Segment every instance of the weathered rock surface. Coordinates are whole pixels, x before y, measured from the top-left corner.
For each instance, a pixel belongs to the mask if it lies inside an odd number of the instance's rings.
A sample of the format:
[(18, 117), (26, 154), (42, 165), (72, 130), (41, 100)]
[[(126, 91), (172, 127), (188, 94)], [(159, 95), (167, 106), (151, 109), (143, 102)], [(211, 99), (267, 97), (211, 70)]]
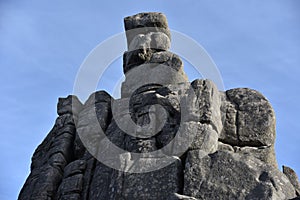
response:
[[(182, 178), (182, 169), (181, 162), (178, 158), (178, 160), (167, 167), (152, 172), (135, 174), (125, 173), (124, 178), (124, 192), (123, 194), (125, 199), (166, 199), (174, 193), (181, 192)], [(144, 159), (143, 165), (148, 165), (154, 162), (154, 158)]]
[[(188, 81), (187, 77), (183, 71), (182, 66), (183, 68), (182, 62), (178, 56), (169, 52), (160, 52), (152, 53), (146, 52), (146, 56), (142, 53), (138, 53), (135, 51), (127, 53), (124, 57), (125, 62), (124, 71), (128, 71), (125, 75), (125, 80), (122, 84), (122, 97), (129, 97), (133, 94), (135, 90), (144, 85), (150, 84), (154, 84), (167, 85), (187, 82)], [(135, 57), (135, 60), (131, 59), (131, 55)]]
[(219, 93), (219, 92), (216, 86), (212, 81), (208, 80), (194, 80), (191, 84), (196, 96), (196, 106), (193, 110), (197, 112), (194, 114), (200, 117), (199, 121), (202, 123), (207, 124), (211, 124), (215, 130), (219, 133), (221, 132), (222, 126), (221, 113), (220, 109), (221, 105), (221, 99)]
[[(172, 71), (173, 70), (178, 73), (180, 72), (184, 74), (182, 70), (183, 66), (183, 64), (181, 60), (177, 55), (167, 51), (162, 51), (158, 52), (155, 50), (149, 48), (145, 49), (138, 49), (130, 51), (125, 52), (123, 56), (123, 67), (125, 75), (126, 75), (129, 70), (135, 67), (137, 67), (141, 68), (148, 65), (153, 67), (161, 65), (170, 67)], [(175, 83), (179, 83), (177, 82), (172, 82)], [(186, 82), (187, 80), (183, 81)], [(166, 70), (169, 71), (171, 70)], [(138, 75), (140, 74), (135, 74)]]
[[(56, 120), (55, 124), (53, 128), (44, 140), (39, 146), (33, 154), (31, 168), (31, 172), (24, 185), (20, 193), (19, 198), (20, 200), (37, 199), (35, 200), (54, 198), (58, 192), (58, 188), (63, 177), (64, 170), (67, 164), (74, 159), (73, 154), (73, 142), (75, 137), (76, 131), (73, 114), (72, 113), (70, 96), (64, 99), (62, 98), (59, 99), (58, 108), (58, 113), (61, 114)], [(80, 103), (76, 103), (76, 110), (80, 110)]]
[(297, 195), (300, 196), (300, 185), (298, 177), (294, 170), (289, 167), (285, 166), (283, 166), (283, 172), (287, 177), (290, 181), (294, 188)]
[(166, 85), (187, 82), (188, 80), (183, 70), (183, 64), (180, 58), (176, 55), (166, 50), (170, 49), (170, 33), (166, 18), (162, 13), (141, 13), (136, 15), (128, 17), (124, 19), (128, 46), (128, 51), (124, 53), (123, 60), (123, 69), (125, 76), (125, 80), (122, 84), (122, 97), (130, 97), (136, 89), (144, 85), (151, 84), (155, 84)]
[(152, 12), (148, 13), (141, 13), (131, 16), (124, 18), (124, 25), (125, 27), (128, 46), (130, 46), (130, 44), (133, 39), (136, 35), (142, 34), (146, 34), (150, 32), (161, 32), (165, 34), (170, 38), (171, 38), (170, 32), (168, 27), (168, 23), (165, 15), (161, 13), (155, 12)]
[(161, 32), (150, 32), (146, 34), (139, 34), (135, 36), (131, 42), (129, 47), (128, 48), (129, 51), (140, 49), (146, 50), (147, 49), (154, 49), (158, 51), (162, 50), (166, 50), (165, 51), (169, 49), (171, 44), (169, 37), (165, 34)]
[(175, 193), (171, 195), (168, 199), (169, 200), (198, 200), (196, 198), (187, 196), (186, 195), (182, 195)]
[[(112, 99), (109, 94), (103, 91), (99, 91), (90, 95), (90, 96), (83, 106), (81, 111), (78, 116), (78, 119), (76, 123), (77, 132), (75, 138), (74, 145), (75, 157), (80, 158), (84, 154), (85, 150), (84, 145), (92, 146), (97, 148), (97, 143), (104, 137), (105, 137), (104, 133), (110, 123), (112, 114), (111, 113), (111, 101)], [(95, 149), (90, 151), (96, 152), (97, 150)], [(82, 140), (84, 143), (86, 144), (82, 144)]]
[(122, 85), (122, 98), (114, 99), (104, 91), (98, 91), (92, 94), (83, 105), (76, 97), (71, 95), (66, 98), (60, 98), (57, 107), (58, 117), (53, 128), (34, 153), (32, 158), (31, 171), (19, 195), (19, 200), (68, 200), (98, 200), (167, 199), (171, 200), (222, 199), (247, 199), (274, 200), (299, 199), (300, 187), (297, 175), (290, 167), (284, 167), (282, 172), (278, 170), (274, 151), (275, 133), (275, 114), (268, 100), (257, 91), (245, 88), (232, 89), (224, 92), (220, 91), (212, 81), (197, 79), (190, 83), (183, 70), (183, 63), (178, 56), (168, 51), (170, 44), (170, 33), (165, 15), (159, 13), (141, 13), (124, 19), (128, 46), (128, 51), (124, 53), (123, 70), (126, 78)]
[(212, 154), (207, 154), (200, 150), (196, 150), (188, 152), (185, 169), (184, 186), (184, 190), (183, 194), (201, 199), (287, 199), (292, 198), (295, 196), (293, 188), (288, 179), (280, 172), (275, 168), (260, 161), (251, 156), (236, 154), (232, 152), (224, 151), (218, 151)]
[(83, 173), (86, 168), (86, 164), (85, 160), (76, 160), (65, 167), (64, 172), (64, 176), (60, 185), (58, 189), (57, 198), (60, 199), (80, 199), (80, 194), (82, 190), (83, 186), (83, 177), (84, 179)]
[(277, 165), (274, 148), (275, 138), (275, 114), (269, 102), (263, 95), (256, 91), (246, 88), (239, 88), (226, 91), (224, 94), (221, 94), (222, 104), (221, 108), (223, 117), (223, 129), (220, 135), (219, 140), (234, 147), (236, 152), (250, 154), (263, 161), (276, 167)]
[(82, 108), (82, 104), (77, 97), (73, 95), (70, 95), (66, 98), (59, 98), (57, 106), (57, 114), (59, 115), (68, 114), (72, 114), (76, 116), (80, 112)]

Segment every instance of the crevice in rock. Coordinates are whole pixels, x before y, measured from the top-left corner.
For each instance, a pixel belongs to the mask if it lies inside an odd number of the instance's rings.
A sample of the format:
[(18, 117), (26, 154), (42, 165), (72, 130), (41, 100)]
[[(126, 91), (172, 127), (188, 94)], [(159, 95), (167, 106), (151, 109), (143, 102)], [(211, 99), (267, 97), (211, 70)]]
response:
[(266, 146), (268, 145), (264, 145), (260, 143), (252, 142), (254, 143), (250, 142), (243, 142), (237, 143), (226, 140), (219, 138), (218, 141), (225, 144), (229, 145), (233, 147), (252, 147), (260, 149), (270, 148), (271, 146), (272, 145)]
[(181, 195), (183, 195), (184, 189), (184, 176), (185, 168), (185, 164), (187, 157), (187, 152), (184, 153), (184, 154), (180, 156), (181, 164), (181, 169), (178, 174), (179, 180), (179, 189), (177, 193)]
[(97, 160), (94, 158), (92, 157), (90, 158), (92, 163), (91, 162), (91, 166), (92, 166), (90, 171), (88, 172), (87, 173), (88, 165), (86, 169), (86, 170), (83, 175), (84, 175), (83, 181), (85, 182), (85, 174), (87, 174), (90, 176), (87, 176), (87, 184), (82, 189), (81, 195), (83, 200), (88, 200), (89, 198), (90, 190), (94, 188), (92, 188), (90, 187), (92, 180), (93, 174), (94, 176), (94, 171), (96, 166)]
[[(122, 184), (121, 185), (122, 188), (121, 189), (122, 192), (120, 196), (122, 197), (120, 198), (124, 198), (125, 200), (125, 197), (123, 196), (125, 193), (125, 173), (127, 172), (122, 172), (121, 177)], [(128, 165), (124, 166), (127, 167), (127, 166)]]
[(235, 124), (236, 128), (236, 133), (238, 146), (240, 146), (241, 140), (240, 141), (239, 128), (239, 121), (238, 123), (239, 117), (239, 113), (238, 106), (236, 103), (235, 105), (237, 109), (235, 110), (237, 111), (236, 114)]
[(232, 98), (228, 95), (228, 91), (225, 92), (225, 93), (228, 100), (233, 104), (236, 111), (235, 122), (236, 133), (237, 141), (237, 146), (238, 146), (242, 145), (239, 143), (241, 143), (239, 131), (239, 110), (240, 112), (239, 106), (235, 101), (231, 99)]
[(225, 144), (232, 146), (232, 147), (237, 146), (239, 145), (233, 141), (234, 142), (229, 141), (224, 139), (218, 138), (218, 141)]

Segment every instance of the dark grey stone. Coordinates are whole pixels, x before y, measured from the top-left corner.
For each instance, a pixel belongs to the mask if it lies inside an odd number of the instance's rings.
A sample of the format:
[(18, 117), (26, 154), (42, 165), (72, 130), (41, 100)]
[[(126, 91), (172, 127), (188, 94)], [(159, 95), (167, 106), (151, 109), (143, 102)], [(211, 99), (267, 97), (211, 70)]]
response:
[(222, 101), (221, 109), (222, 115), (223, 128), (219, 137), (219, 140), (225, 143), (233, 145), (239, 145), (238, 135), (237, 132), (238, 131), (237, 124), (238, 126), (237, 120), (237, 116), (238, 110), (237, 112), (237, 107), (234, 103), (229, 100), (225, 92), (220, 92), (220, 94)]
[(276, 168), (278, 167), (276, 159), (275, 154), (274, 146), (267, 146), (255, 147), (251, 147), (247, 146), (243, 147), (234, 146), (235, 152), (238, 153), (250, 155), (266, 163), (267, 164), (272, 165)]
[(94, 188), (95, 189), (90, 189), (89, 196), (90, 199), (110, 199), (109, 196), (109, 188), (111, 181), (113, 171), (114, 170), (110, 168), (101, 163), (97, 163), (91, 182), (90, 188)]
[(68, 177), (78, 174), (83, 174), (83, 173), (86, 168), (86, 161), (84, 160), (76, 160), (72, 162), (67, 165), (64, 169), (64, 177)]
[(121, 93), (122, 98), (126, 97), (130, 97), (137, 88), (150, 84), (155, 84), (166, 85), (184, 83), (189, 81), (186, 75), (183, 70), (183, 65), (181, 59), (176, 55), (172, 53), (168, 52), (158, 52), (152, 53), (152, 50), (147, 50), (145, 54), (140, 52), (142, 50), (138, 50), (130, 52), (124, 54), (124, 59), (123, 68), (125, 75), (125, 80), (122, 84)]
[(175, 138), (172, 138), (172, 140), (169, 145), (169, 148), (166, 147), (164, 150), (165, 154), (170, 155), (175, 155), (180, 156), (180, 153), (183, 153), (188, 150), (201, 150), (207, 153), (212, 153), (216, 151), (218, 147), (218, 136), (217, 132), (213, 130), (211, 126), (206, 124), (202, 124), (198, 122), (185, 122), (181, 124), (176, 134), (177, 134)]
[(89, 150), (95, 153), (97, 150), (98, 143), (105, 137), (105, 132), (109, 124), (110, 124), (112, 115), (111, 110), (111, 103), (112, 99), (105, 91), (99, 91), (92, 94), (85, 103), (81, 111), (78, 116), (78, 120), (76, 124), (77, 131), (74, 143), (75, 158), (79, 158), (84, 155), (85, 149), (84, 144), (89, 146), (90, 148)]
[(245, 88), (241, 88), (237, 89), (228, 90), (226, 93), (230, 100), (232, 102), (236, 105), (238, 110), (237, 121), (237, 129), (238, 140), (240, 145), (255, 146), (269, 146), (274, 144), (275, 138), (275, 115), (273, 110), (270, 104), (264, 96), (257, 91)]
[(184, 193), (182, 194), (202, 199), (281, 199), (287, 199), (295, 197), (295, 194), (293, 189), (287, 178), (277, 169), (251, 156), (244, 155), (226, 151), (218, 151), (213, 154), (208, 154), (200, 150), (188, 151), (187, 159), (185, 164), (184, 185)]
[(245, 88), (227, 90), (226, 93), (221, 93), (222, 104), (221, 108), (222, 116), (223, 128), (219, 138), (222, 143), (230, 145), (235, 148), (235, 151), (239, 153), (250, 154), (259, 159), (277, 168), (277, 163), (274, 150), (275, 134), (275, 114), (270, 104), (264, 96), (257, 91)]
[(75, 137), (75, 126), (74, 119), (72, 115), (67, 113), (58, 117), (55, 124), (53, 128), (36, 150), (33, 155), (32, 160), (31, 168), (31, 172), (26, 181), (19, 195), (18, 199), (21, 200), (35, 199), (38, 200), (49, 199), (54, 199), (57, 193), (60, 182), (62, 181), (64, 168), (73, 158), (73, 152), (72, 154), (73, 146), (73, 141)]
[(68, 97), (64, 98), (60, 98), (58, 99), (57, 110), (58, 115), (68, 114), (72, 114), (77, 115), (80, 111), (82, 108), (82, 104), (77, 97), (73, 95), (69, 95)]
[[(123, 189), (123, 193), (124, 199), (167, 199), (174, 193), (180, 192), (182, 183), (182, 167), (179, 159), (175, 162), (174, 162), (166, 167), (159, 169), (155, 171), (144, 173), (125, 173), (123, 183), (124, 188)], [(136, 166), (129, 166), (132, 167), (141, 167), (155, 163), (155, 158), (146, 158), (140, 163)], [(135, 165), (135, 163), (132, 164)]]
[(300, 188), (297, 176), (293, 170), (284, 166), (283, 173), (278, 170), (274, 151), (275, 133), (275, 114), (268, 100), (257, 91), (245, 88), (232, 89), (225, 92), (220, 91), (212, 81), (197, 79), (190, 84), (183, 70), (183, 61), (176, 55), (168, 51), (170, 47), (170, 33), (165, 15), (159, 13), (141, 13), (124, 19), (128, 48), (123, 57), (125, 80), (122, 85), (121, 99), (114, 100), (106, 91), (93, 92), (83, 106), (76, 96), (71, 95), (65, 98), (60, 98), (57, 107), (58, 117), (53, 128), (33, 154), (30, 173), (19, 195), (18, 200), (61, 200), (118, 199), (122, 200), (133, 199), (181, 200), (212, 199), (252, 199), (273, 200), (298, 199)]
[(71, 176), (63, 179), (63, 180), (58, 189), (58, 199), (66, 199), (66, 195), (68, 198), (72, 194), (73, 197), (71, 198), (78, 198), (82, 189), (83, 183), (83, 175), (81, 174), (78, 174)]
[(93, 177), (94, 171), (97, 161), (97, 160), (86, 151), (82, 158), (83, 159), (86, 161), (86, 167), (83, 174), (83, 187), (81, 193), (81, 198), (85, 200), (89, 199), (89, 195), (91, 188), (91, 184)]
[(147, 69), (151, 66), (152, 67), (156, 67), (160, 65), (168, 66), (172, 69), (181, 73), (184, 74), (184, 72), (182, 72), (183, 64), (182, 60), (175, 54), (168, 51), (163, 51), (157, 52), (156, 50), (150, 49), (138, 49), (136, 50), (128, 51), (123, 54), (123, 69), (125, 76), (132, 68), (137, 67), (144, 64), (145, 65), (149, 65)]
[(298, 177), (295, 171), (289, 167), (285, 166), (283, 166), (283, 172), (288, 178), (293, 186), (294, 186), (296, 194), (298, 195), (296, 196), (300, 196), (300, 185)]
[(171, 195), (168, 199), (169, 200), (198, 200), (196, 198), (188, 196), (175, 193)]
[(125, 141), (125, 147), (127, 151), (138, 153), (142, 153), (151, 152), (157, 150), (156, 143), (156, 141), (154, 137), (153, 138), (145, 139), (138, 138), (130, 136), (126, 136)]
[(191, 84), (192, 88), (194, 89), (196, 101), (195, 102), (195, 107), (196, 115), (199, 115), (200, 119), (199, 119), (201, 123), (205, 123), (210, 124), (213, 126), (214, 130), (220, 133), (222, 129), (221, 113), (220, 111), (221, 103), (221, 99), (219, 93), (219, 92), (216, 86), (212, 81), (208, 80), (204, 80), (196, 79)]
[(148, 13), (141, 13), (131, 16), (124, 18), (124, 24), (126, 32), (127, 42), (129, 46), (134, 37), (140, 34), (146, 34), (152, 32), (160, 32), (165, 33), (170, 39), (170, 32), (168, 26), (167, 20), (165, 15), (161, 13), (155, 12), (152, 12)]

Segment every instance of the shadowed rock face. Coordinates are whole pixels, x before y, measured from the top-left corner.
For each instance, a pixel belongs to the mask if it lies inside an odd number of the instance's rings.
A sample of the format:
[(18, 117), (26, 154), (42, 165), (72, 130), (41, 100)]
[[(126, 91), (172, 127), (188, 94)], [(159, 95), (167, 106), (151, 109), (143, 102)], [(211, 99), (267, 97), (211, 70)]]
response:
[[(297, 199), (300, 191), (298, 177), (292, 169), (285, 166), (282, 172), (278, 170), (274, 151), (275, 133), (275, 114), (268, 100), (259, 92), (246, 88), (233, 89), (223, 92), (218, 90), (213, 81), (197, 79), (190, 83), (183, 70), (183, 63), (178, 56), (169, 51), (171, 37), (166, 18), (162, 13), (142, 13), (124, 18), (128, 48), (123, 57), (123, 70), (126, 78), (122, 85), (122, 98), (114, 100), (106, 91), (96, 91), (83, 105), (74, 95), (59, 99), (57, 110), (58, 116), (53, 128), (33, 154), (30, 174), (19, 195), (19, 200), (42, 200), (57, 199), (61, 200), (136, 199), (190, 200), (203, 199)], [(112, 161), (120, 164), (118, 170), (106, 165), (98, 160), (99, 156), (106, 161), (112, 159), (111, 154), (117, 154), (109, 150), (112, 145), (126, 151)], [(171, 158), (172, 162), (159, 168), (141, 173), (133, 173), (161, 163), (161, 157)]]

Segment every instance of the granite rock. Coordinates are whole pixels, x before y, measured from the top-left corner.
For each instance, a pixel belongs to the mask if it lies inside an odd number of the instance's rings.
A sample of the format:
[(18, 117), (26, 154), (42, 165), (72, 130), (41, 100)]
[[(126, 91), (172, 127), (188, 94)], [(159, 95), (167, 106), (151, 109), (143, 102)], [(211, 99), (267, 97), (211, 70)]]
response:
[(59, 100), (57, 106), (58, 115), (53, 128), (35, 151), (32, 158), (31, 171), (19, 195), (18, 200), (71, 200), (118, 199), (123, 200), (146, 199), (168, 200), (225, 199), (274, 200), (299, 199), (300, 188), (297, 175), (291, 168), (284, 166), (282, 172), (278, 170), (274, 147), (275, 137), (275, 114), (268, 100), (260, 93), (252, 89), (242, 88), (220, 91), (212, 81), (197, 79), (190, 83), (183, 70), (183, 62), (178, 56), (168, 50), (170, 46), (170, 34), (166, 17), (160, 13), (141, 13), (124, 18), (128, 48), (123, 57), (123, 70), (126, 78), (122, 85), (120, 99), (114, 99), (105, 91), (94, 92), (83, 105), (74, 94)]
[[(124, 187), (123, 191), (124, 199), (166, 199), (174, 193), (181, 192), (182, 178), (182, 167), (181, 162), (178, 158), (176, 161), (164, 168), (155, 171), (144, 173), (137, 173), (139, 174), (131, 173), (124, 173)], [(155, 158), (146, 158), (137, 166), (129, 166), (132, 167), (142, 167), (146, 165), (150, 165), (155, 162)]]
[(283, 172), (287, 177), (290, 181), (292, 185), (293, 185), (295, 189), (296, 195), (300, 196), (300, 185), (298, 177), (294, 170), (289, 167), (285, 166), (283, 166)]
[(69, 114), (78, 115), (82, 108), (82, 104), (77, 97), (73, 95), (69, 95), (68, 97), (64, 98), (59, 98), (58, 100), (57, 109), (57, 113), (58, 115)]
[(129, 47), (128, 48), (129, 51), (131, 51), (139, 49), (145, 50), (148, 49), (153, 49), (157, 51), (167, 51), (170, 47), (170, 41), (169, 37), (165, 34), (161, 32), (149, 32), (151, 33), (144, 34), (140, 34), (135, 36), (131, 42)]
[(73, 159), (73, 141), (75, 137), (76, 130), (73, 116), (67, 112), (58, 117), (55, 124), (53, 128), (44, 140), (39, 146), (34, 153), (32, 158), (31, 171), (19, 195), (19, 200), (26, 200), (30, 199), (37, 200), (53, 198), (56, 196), (60, 182), (62, 181), (64, 169), (67, 164)]
[(135, 90), (145, 85), (153, 84), (166, 85), (183, 83), (188, 81), (186, 74), (183, 71), (183, 65), (181, 59), (176, 55), (170, 52), (159, 52), (151, 53), (152, 50), (146, 51), (145, 54), (138, 51), (142, 50), (136, 50), (124, 54), (124, 61), (123, 66), (125, 74), (125, 80), (122, 84), (121, 92), (122, 98), (129, 97), (133, 94)]
[(170, 32), (168, 27), (168, 23), (165, 15), (161, 13), (157, 12), (152, 12), (148, 13), (141, 13), (131, 16), (125, 17), (124, 20), (124, 24), (126, 32), (127, 42), (129, 46), (131, 42), (136, 35), (142, 34), (146, 34), (150, 32), (161, 32), (165, 34), (170, 38), (171, 38)]
[(96, 152), (97, 150), (98, 142), (105, 136), (105, 132), (107, 128), (110, 123), (112, 114), (111, 113), (111, 101), (112, 99), (109, 94), (103, 91), (99, 91), (90, 95), (89, 99), (85, 103), (81, 111), (78, 116), (78, 120), (76, 124), (76, 128), (77, 132), (75, 137), (74, 146), (75, 155), (78, 159), (84, 154), (85, 150), (85, 145), (90, 147), (89, 151)]
[(237, 122), (237, 141), (239, 145), (256, 146), (269, 146), (274, 144), (275, 138), (275, 115), (273, 110), (270, 104), (264, 96), (257, 91), (246, 88), (239, 88), (226, 91), (226, 93), (230, 101), (236, 106), (237, 112), (236, 124)]
[(194, 150), (188, 152), (185, 168), (184, 179), (184, 190), (183, 194), (201, 199), (287, 199), (295, 197), (295, 193), (291, 184), (287, 178), (275, 168), (266, 164), (251, 156), (248, 156), (226, 151), (218, 151), (213, 154), (207, 154), (200, 150)]
[(238, 88), (229, 90), (224, 93), (220, 93), (222, 103), (221, 108), (223, 128), (220, 135), (219, 140), (223, 143), (231, 145), (237, 153), (247, 153), (277, 168), (277, 163), (275, 155), (274, 145), (275, 139), (275, 115), (273, 109), (267, 99), (259, 92), (248, 88)]

